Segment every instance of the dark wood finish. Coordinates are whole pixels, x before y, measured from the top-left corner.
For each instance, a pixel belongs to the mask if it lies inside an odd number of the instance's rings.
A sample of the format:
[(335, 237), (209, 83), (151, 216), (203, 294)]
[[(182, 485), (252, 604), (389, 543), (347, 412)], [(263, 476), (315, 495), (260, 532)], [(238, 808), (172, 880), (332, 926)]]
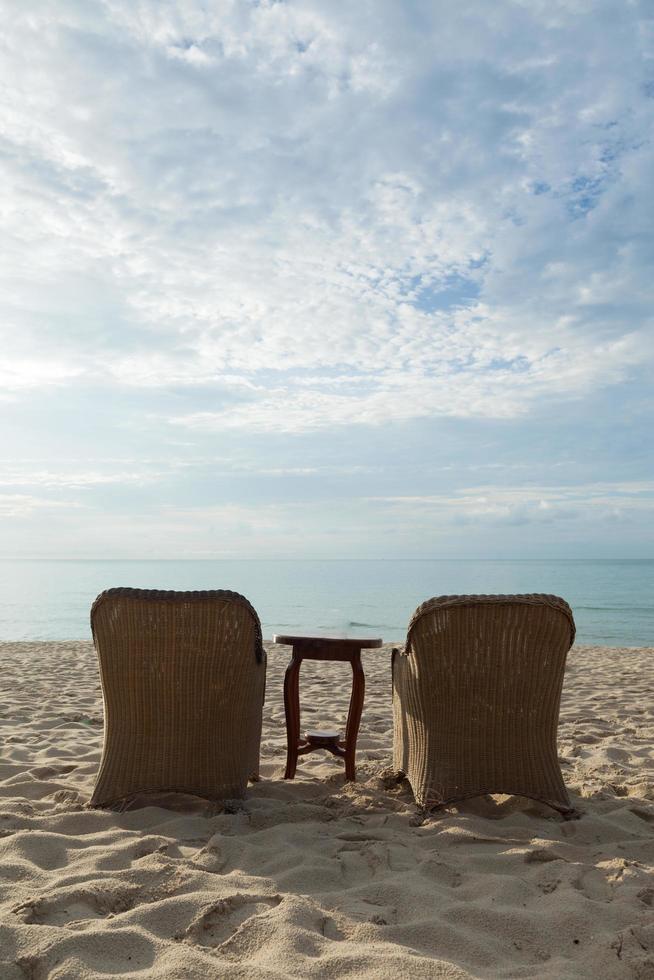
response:
[[(383, 640), (379, 638), (348, 638), (320, 636), (307, 636), (276, 634), (273, 637), (273, 642), (281, 645), (300, 646), (307, 650), (326, 651), (339, 647), (355, 650), (378, 648), (383, 645)], [(332, 659), (331, 657), (319, 656), (311, 656), (304, 654), (305, 659)]]
[[(276, 643), (292, 646), (292, 657), (286, 671), (284, 685), (284, 698), (287, 732), (287, 759), (285, 779), (294, 779), (298, 757), (323, 748), (345, 761), (346, 780), (355, 781), (355, 760), (356, 746), (365, 693), (365, 678), (361, 660), (361, 649), (370, 649), (382, 647), (381, 638), (349, 638), (313, 637), (277, 634), (272, 639)], [(326, 661), (349, 662), (352, 667), (352, 690), (344, 740), (340, 740), (338, 734), (308, 731), (300, 738), (299, 672), (303, 659)]]

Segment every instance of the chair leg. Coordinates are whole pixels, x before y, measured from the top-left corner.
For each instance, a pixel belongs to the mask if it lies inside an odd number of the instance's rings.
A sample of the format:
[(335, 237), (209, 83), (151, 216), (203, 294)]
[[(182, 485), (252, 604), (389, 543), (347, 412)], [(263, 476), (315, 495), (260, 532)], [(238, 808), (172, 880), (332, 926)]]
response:
[(361, 662), (360, 651), (353, 655), (351, 663), (353, 675), (352, 682), (352, 689), (345, 736), (345, 759), (346, 781), (356, 781), (355, 760), (356, 746), (365, 693), (365, 676)]
[(296, 772), (300, 731), (299, 677), (302, 658), (294, 650), (292, 658), (286, 670), (284, 684), (284, 700), (287, 735), (287, 761), (284, 779), (293, 779)]

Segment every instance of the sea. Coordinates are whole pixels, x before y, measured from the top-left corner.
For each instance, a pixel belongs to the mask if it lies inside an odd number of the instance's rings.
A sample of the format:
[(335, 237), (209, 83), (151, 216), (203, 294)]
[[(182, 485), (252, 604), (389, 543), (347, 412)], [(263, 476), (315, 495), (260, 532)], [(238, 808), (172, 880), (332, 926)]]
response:
[(441, 559), (341, 559), (77, 560), (0, 559), (0, 640), (53, 640), (90, 639), (89, 613), (92, 600), (103, 590), (117, 586), (179, 590), (223, 588), (243, 593), (260, 614), (265, 639), (276, 633), (382, 637), (385, 642), (403, 641), (408, 622), (416, 606), (432, 595), (547, 592), (562, 596), (571, 605), (577, 626), (577, 643), (613, 646), (654, 646), (654, 559), (480, 560)]

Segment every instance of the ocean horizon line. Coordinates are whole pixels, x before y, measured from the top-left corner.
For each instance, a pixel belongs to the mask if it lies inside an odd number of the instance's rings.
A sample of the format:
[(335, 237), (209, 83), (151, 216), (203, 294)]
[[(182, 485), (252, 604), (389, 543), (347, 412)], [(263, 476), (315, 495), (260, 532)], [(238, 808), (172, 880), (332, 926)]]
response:
[(521, 563), (544, 562), (604, 562), (608, 563), (623, 562), (654, 562), (654, 556), (620, 556), (612, 557), (578, 556), (574, 557), (542, 556), (527, 558), (497, 557), (458, 557), (436, 556), (418, 557), (396, 556), (386, 557), (364, 556), (351, 557), (297, 556), (236, 556), (192, 557), (106, 557), (102, 556), (84, 557), (65, 557), (45, 556), (41, 557), (0, 555), (0, 561), (41, 562), (152, 562), (165, 563), (226, 561), (243, 562), (294, 562), (301, 561), (324, 562), (392, 562), (396, 561), (413, 562), (500, 562)]

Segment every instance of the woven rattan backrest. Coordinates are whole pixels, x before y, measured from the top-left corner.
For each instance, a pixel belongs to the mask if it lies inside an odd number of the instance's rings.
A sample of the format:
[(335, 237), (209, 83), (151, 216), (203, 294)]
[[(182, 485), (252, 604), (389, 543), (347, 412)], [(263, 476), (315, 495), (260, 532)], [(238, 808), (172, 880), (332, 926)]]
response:
[(418, 671), (427, 673), (435, 684), (448, 689), (456, 707), (454, 714), (478, 717), (480, 722), (485, 714), (495, 730), (501, 713), (529, 715), (556, 730), (566, 656), (574, 638), (574, 622), (569, 605), (557, 597), (542, 595), (524, 596), (450, 596), (433, 599), (419, 607), (409, 625), (407, 646), (414, 653)]
[[(228, 590), (182, 591), (140, 589), (123, 587), (106, 590), (99, 594), (92, 605), (90, 615), (91, 630), (95, 641), (96, 633), (96, 624), (101, 622), (101, 608), (109, 603), (114, 621), (118, 618), (122, 600), (132, 604), (123, 607), (125, 611), (130, 610), (131, 616), (140, 615), (144, 617), (143, 622), (155, 619), (157, 615), (161, 616), (164, 610), (160, 603), (166, 603), (169, 614), (173, 607), (178, 618), (182, 609), (196, 624), (201, 613), (200, 603), (212, 605), (216, 603), (229, 604), (246, 610), (253, 622), (254, 636), (254, 655), (260, 663), (264, 658), (261, 623), (258, 614), (247, 598), (236, 592)], [(137, 611), (136, 603), (140, 603), (140, 610)]]
[(556, 733), (566, 657), (576, 632), (569, 604), (554, 595), (524, 595), (445, 596), (431, 599), (419, 606), (410, 622), (406, 646), (394, 664), (395, 767), (407, 774), (418, 802), (442, 803), (484, 793), (509, 793), (540, 799), (564, 811), (571, 810), (556, 757)]
[(523, 623), (529, 622), (530, 610), (540, 610), (540, 615), (533, 619), (534, 629), (537, 619), (551, 619), (554, 623), (554, 619), (546, 609), (556, 610), (568, 620), (569, 638), (568, 648), (573, 644), (576, 630), (572, 610), (566, 601), (553, 594), (538, 594), (494, 595), (485, 594), (473, 595), (449, 595), (430, 598), (417, 607), (410, 620), (407, 632), (407, 645), (410, 644), (413, 631), (423, 618), (431, 613), (435, 613), (442, 631), (450, 620), (448, 611), (462, 608), (473, 611), (466, 615), (474, 615), (474, 610), (490, 609), (490, 615), (495, 618), (498, 626), (502, 621), (512, 625), (513, 621)]
[(92, 605), (91, 626), (99, 660), (105, 708), (105, 746), (92, 804), (100, 805), (141, 792), (176, 791), (212, 798), (242, 794), (250, 758), (258, 759), (265, 660), (261, 640), (261, 626), (255, 610), (243, 596), (229, 591), (177, 592), (131, 589), (111, 589), (101, 594)]

